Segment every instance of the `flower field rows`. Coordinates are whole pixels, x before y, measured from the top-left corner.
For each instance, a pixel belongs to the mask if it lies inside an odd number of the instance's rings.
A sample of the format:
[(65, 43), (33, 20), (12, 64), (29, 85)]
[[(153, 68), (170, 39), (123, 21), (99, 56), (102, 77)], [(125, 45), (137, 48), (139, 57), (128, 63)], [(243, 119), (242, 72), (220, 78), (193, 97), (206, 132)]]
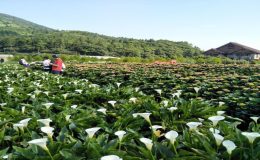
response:
[[(258, 122), (259, 114), (255, 112), (244, 113), (251, 119), (248, 124), (240, 129), (239, 125), (244, 124), (243, 116), (236, 117), (228, 113), (233, 104), (244, 103), (238, 107), (255, 107), (254, 111), (258, 109), (259, 91), (259, 68), (255, 67), (247, 68), (230, 67), (224, 68), (205, 67), (187, 68), (183, 65), (176, 68), (167, 67), (158, 69), (158, 66), (146, 66), (149, 70), (140, 65), (121, 67), (108, 66), (102, 67), (95, 65), (88, 69), (84, 68), (80, 70), (76, 68), (68, 69), (65, 76), (59, 76), (40, 71), (23, 68), (19, 66), (6, 64), (0, 66), (0, 159), (35, 159), (39, 160), (44, 159), (99, 159), (103, 160), (114, 159), (135, 160), (150, 159), (154, 160), (161, 159), (199, 159), (211, 160), (226, 159), (260, 159), (260, 126)], [(211, 68), (211, 72), (206, 73)]]
[[(108, 81), (112, 83), (123, 82), (123, 85), (131, 85), (135, 87), (139, 87), (142, 92), (155, 96), (158, 95), (155, 89), (162, 89), (163, 91), (162, 95), (156, 97), (161, 101), (161, 97), (170, 98), (172, 97), (172, 93), (177, 90), (183, 90), (182, 98), (187, 99), (195, 98), (217, 104), (219, 102), (224, 102), (229, 109), (227, 111), (229, 115), (241, 118), (247, 121), (250, 121), (249, 116), (255, 116), (255, 113), (260, 113), (260, 69), (259, 65), (211, 65), (207, 64), (201, 65), (189, 64), (167, 65), (141, 64), (88, 64), (86, 65), (77, 65), (76, 67), (72, 66), (65, 74), (72, 77), (88, 78), (91, 82), (106, 85)], [(194, 92), (194, 87), (200, 88), (198, 93)]]

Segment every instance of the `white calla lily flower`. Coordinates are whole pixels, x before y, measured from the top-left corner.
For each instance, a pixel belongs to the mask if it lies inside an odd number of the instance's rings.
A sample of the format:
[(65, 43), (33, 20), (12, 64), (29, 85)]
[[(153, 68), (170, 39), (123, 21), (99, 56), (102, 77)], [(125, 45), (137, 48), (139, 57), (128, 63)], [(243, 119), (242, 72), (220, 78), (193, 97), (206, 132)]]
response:
[(178, 92), (172, 94), (172, 97), (175, 98), (175, 97), (180, 98), (181, 92), (181, 90), (176, 91)]
[(92, 88), (98, 88), (100, 86), (96, 84), (89, 84), (89, 87)]
[(198, 118), (199, 121), (202, 122), (205, 120), (202, 118)]
[(100, 129), (102, 128), (98, 127), (92, 127), (94, 128), (90, 128), (85, 130), (87, 133), (89, 137), (89, 138), (93, 138), (94, 134)]
[(66, 121), (69, 121), (71, 116), (72, 115), (66, 115), (65, 118)]
[(41, 130), (42, 132), (47, 134), (49, 138), (50, 137), (51, 138), (54, 133), (53, 134), (54, 128), (52, 127), (47, 127), (49, 126), (45, 127), (41, 127)]
[(145, 138), (140, 138), (139, 140), (143, 143), (144, 143), (147, 149), (151, 151), (152, 149), (153, 143), (151, 139)]
[(3, 159), (8, 159), (9, 156), (7, 155), (2, 156)]
[(28, 124), (28, 123), (31, 119), (32, 118), (27, 118), (25, 119), (20, 121), (19, 123), (23, 124), (26, 128)]
[(221, 116), (222, 115), (226, 112), (224, 111), (217, 111), (217, 115)]
[(226, 147), (228, 154), (231, 155), (233, 150), (237, 147), (234, 143), (235, 142), (228, 140), (226, 140), (222, 142), (223, 146)]
[(219, 102), (219, 106), (221, 106), (225, 104), (224, 102)]
[(71, 108), (73, 109), (75, 109), (79, 106), (77, 105), (72, 105)]
[(162, 89), (155, 89), (155, 90), (160, 96), (162, 93)]
[(37, 98), (36, 97), (35, 94), (34, 94), (28, 93), (30, 94), (26, 94), (29, 96), (33, 99)]
[(151, 124), (150, 118), (148, 117), (152, 114), (150, 113), (134, 113), (133, 116), (135, 118), (138, 116), (140, 116), (144, 118), (145, 120)]
[(25, 126), (24, 124), (20, 123), (15, 123), (17, 124), (13, 124), (13, 128), (17, 131), (18, 131), (18, 128), (23, 131)]
[(119, 88), (122, 83), (116, 83), (117, 87)]
[(41, 104), (43, 105), (47, 108), (45, 109), (49, 109), (54, 103), (43, 103), (45, 104)]
[(66, 94), (62, 94), (62, 96), (65, 98), (63, 99), (67, 99), (68, 93), (64, 93)]
[(97, 111), (102, 113), (106, 115), (106, 113), (107, 109), (103, 108), (98, 109)]
[(133, 97), (128, 100), (131, 102), (136, 103), (137, 98)]
[(44, 91), (43, 93), (48, 96), (49, 94), (49, 92), (48, 91)]
[(123, 160), (123, 159), (115, 155), (109, 155), (101, 157), (101, 159), (99, 160)]
[(174, 145), (175, 142), (177, 137), (178, 137), (178, 133), (176, 131), (172, 130), (168, 132), (165, 134), (165, 136), (169, 141), (170, 139), (170, 142)]
[(14, 88), (7, 88), (7, 93), (10, 94), (14, 91)]
[(162, 102), (164, 107), (167, 107), (169, 103), (169, 101), (165, 100), (163, 101)]
[(171, 108), (167, 108), (171, 113), (179, 108), (175, 107), (169, 107)]
[(42, 91), (41, 91), (37, 89), (37, 90), (34, 91), (35, 95), (39, 95)]
[(6, 103), (0, 103), (1, 108), (2, 107), (8, 104)]
[(224, 137), (219, 134), (215, 133), (213, 133), (213, 135), (216, 141), (217, 146), (220, 146), (222, 142), (224, 139)]
[(181, 90), (177, 90), (177, 93), (181, 93), (183, 91)]
[(242, 132), (242, 135), (246, 136), (251, 144), (253, 144), (254, 140), (259, 137), (260, 137), (260, 134), (257, 132)]
[(45, 138), (41, 138), (39, 139), (35, 139), (28, 142), (29, 144), (33, 144), (38, 146), (47, 151), (48, 149), (46, 143), (47, 145), (47, 140), (49, 139)]
[(202, 87), (194, 87), (195, 92), (198, 94), (198, 93), (201, 88)]
[(216, 126), (220, 120), (224, 120), (226, 118), (223, 116), (212, 116), (207, 119), (211, 120), (213, 122), (213, 126)]
[(116, 101), (108, 101), (108, 103), (112, 105), (114, 108)]
[(25, 111), (25, 106), (24, 106), (21, 108), (21, 111), (24, 115)]
[(38, 119), (37, 121), (41, 123), (45, 126), (49, 126), (50, 122), (52, 122), (52, 120), (48, 118), (49, 119)]
[(201, 125), (203, 124), (200, 122), (188, 122), (186, 125), (188, 126), (190, 131), (195, 130), (197, 130), (197, 128), (200, 124)]
[(74, 91), (78, 93), (81, 94), (83, 90), (78, 89)]
[(119, 139), (119, 141), (122, 141), (123, 137), (126, 133), (126, 132), (122, 130), (120, 131), (115, 132), (115, 135), (117, 135)]
[(260, 117), (250, 117), (257, 125), (257, 122), (259, 118)]

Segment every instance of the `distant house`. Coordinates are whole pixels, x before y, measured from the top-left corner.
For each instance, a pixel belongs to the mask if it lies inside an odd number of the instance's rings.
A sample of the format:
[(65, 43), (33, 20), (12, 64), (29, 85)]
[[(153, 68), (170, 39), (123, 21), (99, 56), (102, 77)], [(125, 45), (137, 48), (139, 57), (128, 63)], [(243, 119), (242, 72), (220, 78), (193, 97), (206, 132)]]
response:
[(215, 49), (211, 49), (203, 53), (206, 55), (215, 56), (225, 56), (233, 59), (237, 59), (254, 60), (259, 60), (260, 58), (260, 50), (254, 49), (250, 47), (245, 46), (237, 43), (231, 42), (227, 44), (226, 44)]

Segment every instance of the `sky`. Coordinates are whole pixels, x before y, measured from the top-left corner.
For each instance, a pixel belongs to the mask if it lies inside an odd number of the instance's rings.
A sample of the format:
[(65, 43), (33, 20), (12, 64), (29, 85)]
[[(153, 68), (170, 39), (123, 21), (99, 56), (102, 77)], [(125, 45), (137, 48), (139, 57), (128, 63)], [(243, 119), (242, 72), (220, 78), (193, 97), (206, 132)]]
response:
[(243, 44), (260, 50), (260, 0), (0, 0), (0, 13), (8, 14), (22, 18), (32, 22), (52, 28), (62, 30), (78, 30), (92, 32), (110, 36), (143, 39), (165, 39), (173, 41), (186, 41), (204, 50), (218, 47), (229, 42), (235, 42)]

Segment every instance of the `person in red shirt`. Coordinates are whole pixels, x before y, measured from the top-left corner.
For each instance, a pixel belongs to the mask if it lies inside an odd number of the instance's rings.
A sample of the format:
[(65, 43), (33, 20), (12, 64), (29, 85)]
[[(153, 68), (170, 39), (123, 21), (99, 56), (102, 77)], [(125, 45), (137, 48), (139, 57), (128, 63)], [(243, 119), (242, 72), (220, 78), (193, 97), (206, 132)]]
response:
[(50, 65), (52, 65), (52, 73), (55, 74), (61, 74), (62, 68), (62, 63), (63, 63), (62, 59), (57, 56), (58, 55), (53, 55), (52, 57), (54, 58), (54, 62)]

